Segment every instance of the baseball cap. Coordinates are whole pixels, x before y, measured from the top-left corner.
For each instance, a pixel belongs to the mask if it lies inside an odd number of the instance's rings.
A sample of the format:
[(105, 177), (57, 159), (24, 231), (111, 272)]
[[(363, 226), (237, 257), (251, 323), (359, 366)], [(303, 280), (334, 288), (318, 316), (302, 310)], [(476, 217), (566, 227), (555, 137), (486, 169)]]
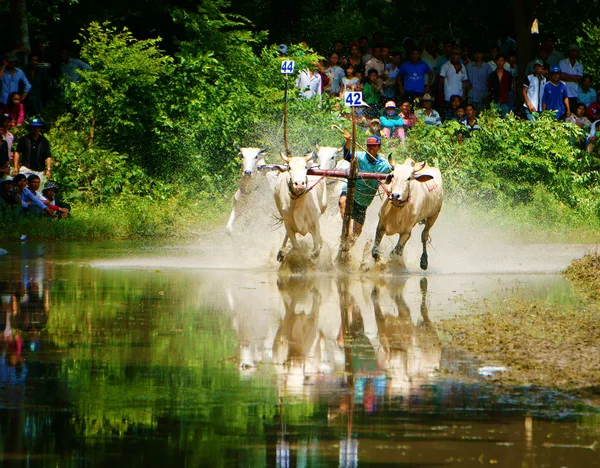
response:
[(368, 137), (366, 143), (367, 146), (372, 146), (381, 145), (381, 138), (375, 135)]
[(388, 108), (396, 108), (396, 105), (394, 101), (389, 101), (387, 102), (386, 102), (385, 106), (386, 110)]
[(17, 62), (18, 60), (18, 59), (15, 53), (11, 52), (9, 53), (7, 53), (4, 57), (7, 62)]
[(552, 66), (550, 69), (550, 73), (561, 73), (561, 68), (558, 66)]
[(579, 51), (580, 49), (578, 45), (573, 43), (569, 45), (568, 51), (573, 51), (571, 50)]
[(537, 60), (535, 60), (533, 64), (534, 68), (536, 66), (544, 66), (544, 64), (541, 59), (540, 61), (539, 59)]
[(426, 93), (422, 96), (421, 101), (433, 101), (432, 96), (428, 93)]

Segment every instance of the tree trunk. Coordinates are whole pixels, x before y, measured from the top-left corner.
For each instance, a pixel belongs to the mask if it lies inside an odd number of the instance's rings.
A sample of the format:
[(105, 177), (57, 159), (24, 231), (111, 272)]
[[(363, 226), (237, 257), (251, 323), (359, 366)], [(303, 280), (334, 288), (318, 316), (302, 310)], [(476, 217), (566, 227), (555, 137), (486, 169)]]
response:
[(18, 32), (18, 43), (16, 49), (22, 52), (27, 56), (31, 51), (28, 22), (26, 0), (11, 0), (11, 11), (16, 28), (15, 28)]

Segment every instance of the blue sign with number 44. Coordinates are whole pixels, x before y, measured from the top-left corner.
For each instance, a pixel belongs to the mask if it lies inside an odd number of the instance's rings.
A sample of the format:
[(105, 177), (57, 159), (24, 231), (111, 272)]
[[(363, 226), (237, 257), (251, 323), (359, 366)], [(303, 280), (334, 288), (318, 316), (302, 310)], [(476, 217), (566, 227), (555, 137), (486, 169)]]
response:
[(282, 62), (281, 69), (281, 73), (284, 74), (294, 74), (295, 62), (291, 60), (286, 60)]
[(354, 91), (352, 92), (345, 92), (344, 95), (344, 102), (346, 106), (353, 107), (360, 107), (366, 105), (363, 100), (362, 93), (363, 92)]

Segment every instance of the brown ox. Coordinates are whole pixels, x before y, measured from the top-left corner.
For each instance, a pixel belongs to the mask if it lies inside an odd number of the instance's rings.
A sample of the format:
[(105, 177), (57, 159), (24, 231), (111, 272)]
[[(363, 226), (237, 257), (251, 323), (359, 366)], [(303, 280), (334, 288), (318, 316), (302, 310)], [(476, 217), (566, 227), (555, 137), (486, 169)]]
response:
[(399, 234), (399, 240), (393, 251), (393, 255), (402, 257), (405, 244), (410, 238), (413, 227), (420, 222), (425, 224), (421, 237), (423, 251), (420, 262), (421, 269), (426, 270), (428, 266), (428, 259), (426, 247), (430, 230), (439, 216), (443, 201), (443, 193), (441, 173), (437, 168), (427, 166), (423, 163), (416, 163), (410, 158), (402, 164), (395, 164), (390, 156), (389, 161), (393, 168), (393, 172), (388, 177), (386, 181), (386, 189), (388, 196), (380, 209), (378, 225), (372, 250), (372, 255), (375, 260), (379, 260), (379, 245), (384, 234), (390, 236)]

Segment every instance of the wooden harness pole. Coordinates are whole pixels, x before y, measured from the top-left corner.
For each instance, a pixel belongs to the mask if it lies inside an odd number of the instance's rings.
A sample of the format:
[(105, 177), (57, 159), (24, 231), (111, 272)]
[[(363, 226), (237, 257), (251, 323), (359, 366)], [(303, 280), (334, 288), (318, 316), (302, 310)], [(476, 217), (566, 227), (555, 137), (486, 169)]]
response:
[(354, 194), (356, 179), (358, 168), (358, 161), (356, 155), (356, 119), (355, 108), (352, 106), (352, 156), (348, 178), (346, 200), (342, 229), (339, 253), (337, 259), (338, 263), (343, 264), (347, 263), (348, 257), (348, 253), (350, 249), (350, 234), (351, 217), (354, 200)]
[(284, 106), (283, 133), (285, 152), (288, 157), (291, 153), (288, 146), (287, 133), (287, 109), (288, 97), (289, 75), (285, 73), (285, 78), (284, 101)]

